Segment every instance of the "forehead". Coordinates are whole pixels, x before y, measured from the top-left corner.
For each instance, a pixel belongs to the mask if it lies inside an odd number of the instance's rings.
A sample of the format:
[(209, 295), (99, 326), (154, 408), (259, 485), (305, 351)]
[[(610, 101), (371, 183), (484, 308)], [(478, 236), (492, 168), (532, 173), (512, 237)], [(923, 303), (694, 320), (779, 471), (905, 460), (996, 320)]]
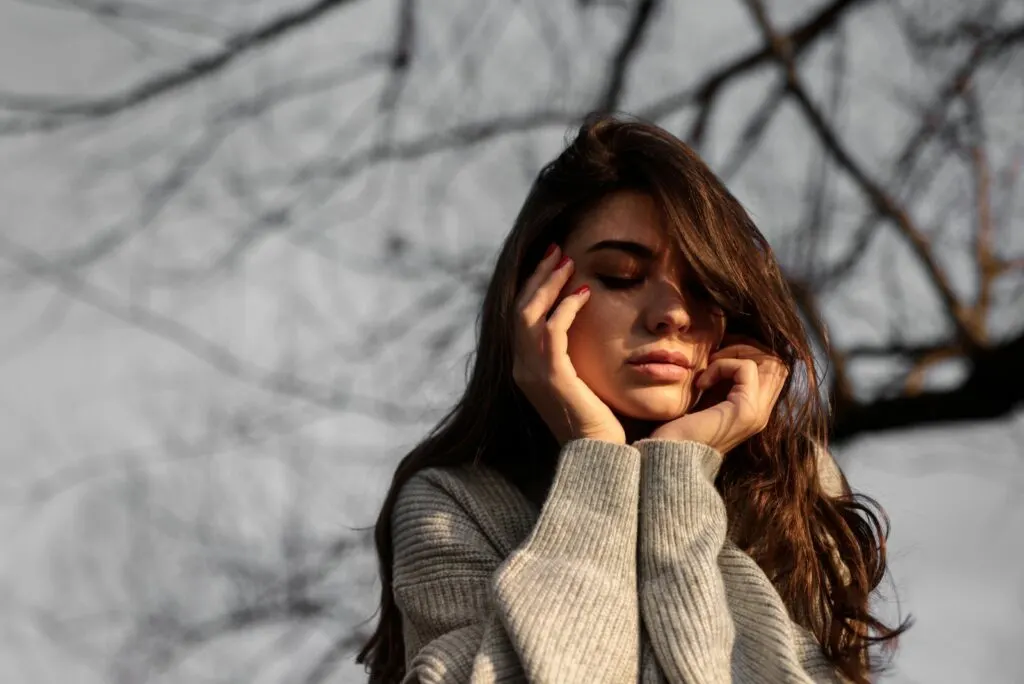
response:
[(580, 247), (585, 248), (594, 243), (605, 240), (627, 240), (642, 243), (657, 253), (661, 253), (667, 241), (663, 216), (652, 196), (636, 191), (624, 190), (615, 192), (604, 198), (590, 211), (584, 215), (574, 231), (568, 237), (566, 247)]

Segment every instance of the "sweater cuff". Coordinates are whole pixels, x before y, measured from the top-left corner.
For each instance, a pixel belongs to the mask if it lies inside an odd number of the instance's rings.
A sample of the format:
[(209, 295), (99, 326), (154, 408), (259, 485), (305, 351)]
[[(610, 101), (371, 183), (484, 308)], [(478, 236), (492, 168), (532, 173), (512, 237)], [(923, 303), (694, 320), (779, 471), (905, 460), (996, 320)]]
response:
[(664, 461), (674, 459), (684, 459), (697, 465), (705, 478), (712, 482), (716, 477), (724, 458), (722, 454), (711, 446), (704, 443), (690, 440), (682, 441), (662, 439), (641, 439), (633, 444), (640, 451), (645, 461), (649, 461), (653, 465), (658, 466)]
[(639, 451), (634, 446), (583, 438), (569, 441), (563, 446), (553, 484), (529, 544), (531, 552), (559, 556), (599, 558), (613, 553), (608, 541), (612, 539), (634, 548), (638, 513), (637, 508), (641, 467)]

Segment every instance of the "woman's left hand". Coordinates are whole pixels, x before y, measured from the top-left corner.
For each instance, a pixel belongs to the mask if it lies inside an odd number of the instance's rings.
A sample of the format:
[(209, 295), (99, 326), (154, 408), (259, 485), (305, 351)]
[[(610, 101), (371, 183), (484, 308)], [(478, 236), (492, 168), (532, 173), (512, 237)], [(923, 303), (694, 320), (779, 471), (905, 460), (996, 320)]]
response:
[(790, 371), (782, 361), (756, 341), (745, 337), (727, 336), (718, 350), (709, 357), (709, 364), (694, 384), (694, 389), (704, 391), (720, 382), (729, 382), (733, 385), (724, 400), (702, 410), (698, 410), (662, 424), (649, 435), (649, 439), (664, 439), (678, 441), (692, 440), (710, 445), (724, 455), (736, 446), (765, 428)]

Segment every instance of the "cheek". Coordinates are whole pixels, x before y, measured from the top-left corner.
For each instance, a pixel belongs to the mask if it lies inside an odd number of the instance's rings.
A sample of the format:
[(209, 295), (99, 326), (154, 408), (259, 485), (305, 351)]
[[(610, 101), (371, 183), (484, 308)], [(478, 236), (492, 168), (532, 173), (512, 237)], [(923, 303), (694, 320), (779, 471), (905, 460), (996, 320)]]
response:
[(595, 371), (600, 368), (610, 368), (621, 360), (614, 357), (621, 345), (615, 341), (627, 338), (630, 324), (628, 318), (619, 308), (592, 295), (591, 300), (578, 312), (567, 333), (569, 353), (578, 372)]
[(715, 335), (707, 335), (695, 344), (693, 360), (696, 368), (703, 368), (707, 366), (709, 357), (720, 347), (720, 337)]
[(721, 317), (715, 317), (704, 322), (699, 331), (695, 336), (694, 361), (699, 368), (707, 365), (708, 357), (719, 349), (725, 333), (725, 322)]

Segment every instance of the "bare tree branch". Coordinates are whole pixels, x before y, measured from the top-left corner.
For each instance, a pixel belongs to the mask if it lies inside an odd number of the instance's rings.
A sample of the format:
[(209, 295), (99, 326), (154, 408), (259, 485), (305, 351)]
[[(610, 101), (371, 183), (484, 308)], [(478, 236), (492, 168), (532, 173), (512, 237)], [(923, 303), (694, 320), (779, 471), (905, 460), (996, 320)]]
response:
[[(982, 52), (975, 49), (939, 90), (932, 104), (921, 112), (918, 126), (908, 138), (897, 158), (889, 182), (897, 187), (906, 186), (905, 201), (913, 199), (915, 190), (924, 186), (924, 179), (930, 179), (930, 174), (922, 178), (909, 173), (920, 158), (927, 144), (940, 134), (947, 124), (948, 112), (967, 86), (971, 77), (982, 64)], [(819, 273), (815, 279), (815, 287), (820, 290), (832, 289), (850, 274), (865, 253), (880, 224), (887, 217), (880, 207), (872, 204), (870, 213), (856, 229), (847, 255)]]
[[(286, 657), (290, 680), (325, 681), (365, 638), (365, 623), (337, 597), (364, 599), (359, 568), (372, 568), (372, 534), (333, 518), (354, 503), (333, 501), (334, 477), (395, 457), (391, 445), (353, 445), (346, 431), (352, 414), (401, 425), (427, 418), (428, 406), (410, 407), (407, 401), (453, 379), (445, 373), (468, 338), (495, 252), (490, 228), (479, 228), (499, 211), (510, 213), (508, 188), (531, 183), (553, 137), (576, 126), (586, 113), (574, 101), (612, 112), (627, 106), (639, 58), (673, 60), (645, 48), (664, 4), (655, 0), (577, 0), (578, 11), (556, 4), (511, 4), (485, 22), (474, 6), (447, 27), (433, 5), (396, 0), (366, 56), (317, 72), (320, 36), (333, 12), (354, 2), (292, 0), (293, 9), (232, 36), (219, 21), (190, 27), (192, 13), (129, 0), (47, 0), (143, 38), (165, 31), (188, 34), (212, 50), (112, 95), (95, 99), (0, 96), (0, 134), (64, 131), (67, 136), (13, 142), (79, 142), (92, 130), (117, 134), (89, 146), (84, 171), (112, 185), (161, 154), (162, 177), (134, 195), (129, 219), (82, 226), (69, 249), (57, 239), (45, 254), (0, 235), (5, 284), (54, 288), (63, 303), (83, 303), (200, 359), (219, 378), (237, 379), (260, 390), (240, 408), (200, 408), (199, 435), (190, 421), (169, 420), (147, 448), (110, 448), (65, 465), (54, 464), (3, 488), (9, 508), (53, 506), (61, 493), (84, 498), (122, 483), (127, 542), (115, 568), (68, 556), (68, 577), (90, 584), (89, 605), (118, 606), (120, 650), (105, 654), (124, 683), (190, 667), (189, 653), (217, 649), (249, 630), (282, 635), (237, 672), (218, 670), (220, 678), (251, 681)], [(899, 24), (917, 85), (894, 92), (847, 74), (846, 38), (860, 37), (879, 0), (822, 0), (791, 25), (772, 27), (763, 0), (746, 0), (762, 40), (727, 60), (687, 66), (694, 79), (668, 86), (643, 84), (654, 103), (631, 111), (654, 122), (683, 113), (691, 143), (723, 150), (720, 176), (777, 184), (773, 167), (751, 169), (748, 159), (794, 123), (814, 147), (809, 157), (782, 155), (797, 167), (796, 221), (780, 261), (815, 348), (829, 350), (824, 373), (838, 441), (868, 432), (1004, 416), (1022, 403), (1020, 382), (1024, 331), (1001, 315), (1016, 313), (1008, 282), (1024, 273), (1016, 235), (1021, 155), (1006, 155), (1006, 110), (997, 90), (1013, 77), (1023, 28), (991, 15), (1010, 6), (998, 1), (936, 13), (915, 9)], [(277, 266), (313, 268), (283, 283), (298, 292), (281, 306), (287, 317), (270, 335), (295, 341), (296, 352), (272, 371), (190, 325), (132, 298), (135, 279), (120, 294), (97, 283), (122, 262), (107, 258), (146, 234), (171, 242), (179, 207), (210, 242), (131, 268), (152, 288), (213, 288), (244, 265), (278, 280)], [(878, 87), (910, 116), (891, 149), (859, 149), (842, 135), (850, 104), (864, 88)], [(924, 289), (938, 291), (955, 333), (916, 330), (921, 309), (904, 305), (904, 250), (867, 250), (872, 237), (893, 226), (924, 266)], [(137, 112), (168, 114), (213, 80), (226, 85), (185, 144), (167, 139)], [(484, 71), (501, 49), (493, 39), (508, 19), (526, 20), (534, 82), (503, 84), (505, 65)], [(602, 8), (611, 8), (612, 45), (599, 55), (601, 79), (578, 78), (579, 39)], [(983, 285), (976, 296), (953, 293), (951, 259), (963, 265), (966, 228), (971, 230), (968, 256)], [(824, 321), (836, 301), (875, 328), (849, 344), (855, 325), (831, 335)], [(266, 77), (278, 64), (246, 60), (286, 39), (300, 69)], [(936, 391), (936, 365), (949, 360), (966, 381)], [(171, 545), (188, 578), (153, 577)], [(67, 638), (89, 620), (82, 611), (52, 638), (71, 650), (84, 645)], [(350, 287), (346, 277), (366, 274), (389, 283), (381, 294)], [(722, 103), (755, 78), (763, 99)], [(386, 354), (401, 346), (412, 350), (398, 374)], [(869, 288), (861, 288), (861, 265), (881, 271)], [(820, 103), (811, 98), (810, 69), (824, 85)], [(245, 527), (273, 507), (255, 536)], [(355, 390), (368, 377), (380, 399)], [(395, 293), (408, 305), (367, 299)], [(335, 362), (352, 375), (331, 378)], [(578, 98), (564, 84), (591, 88)], [(409, 207), (411, 190), (425, 206)]]
[[(738, 77), (770, 62), (773, 54), (768, 45), (750, 51), (713, 72), (697, 84), (680, 92), (666, 96), (637, 111), (640, 116), (653, 121), (658, 121), (678, 110), (696, 103), (700, 108), (698, 116), (686, 139), (699, 147), (709, 117), (716, 99), (725, 86)], [(795, 57), (799, 55), (835, 26), (845, 13), (859, 6), (867, 4), (868, 0), (834, 0), (791, 31), (786, 38), (793, 47)]]
[(892, 397), (877, 398), (865, 404), (849, 405), (836, 414), (832, 438), (839, 443), (857, 435), (927, 425), (952, 424), (1005, 417), (1024, 402), (1024, 385), (1006, 379), (1024, 377), (1024, 334), (1005, 343), (984, 349), (971, 358), (972, 368), (966, 381), (952, 389)]
[(936, 288), (956, 329), (966, 348), (977, 349), (981, 344), (969, 311), (958, 299), (948, 278), (934, 258), (927, 238), (913, 223), (907, 212), (856, 162), (810, 98), (798, 74), (791, 46), (787, 38), (776, 33), (769, 22), (764, 6), (760, 0), (746, 0), (776, 58), (784, 70), (790, 93), (794, 96), (823, 145), (850, 175), (876, 208), (893, 222), (908, 242)]
[(173, 344), (228, 376), (274, 393), (299, 399), (322, 407), (401, 422), (414, 422), (424, 419), (428, 412), (428, 407), (409, 407), (407, 402), (394, 403), (381, 399), (364, 397), (331, 383), (318, 383), (276, 371), (263, 369), (244, 360), (190, 328), (153, 310), (121, 302), (71, 271), (55, 267), (39, 254), (0, 235), (0, 250), (20, 267), (61, 289), (67, 296), (84, 302), (113, 317)]
[(246, 54), (261, 48), (349, 4), (353, 0), (318, 0), (304, 7), (286, 12), (263, 24), (233, 35), (219, 51), (196, 59), (148, 79), (116, 95), (89, 100), (69, 100), (54, 96), (47, 97), (0, 93), (0, 108), (33, 115), (33, 117), (17, 119), (0, 126), (0, 134), (7, 135), (54, 130), (88, 119), (107, 117), (133, 109), (222, 71)]
[(639, 0), (635, 6), (629, 25), (621, 43), (613, 58), (604, 92), (599, 96), (596, 108), (601, 111), (612, 111), (617, 108), (625, 85), (626, 76), (634, 57), (639, 51), (652, 18), (659, 9), (660, 0)]
[[(894, 398), (878, 398), (864, 405), (844, 400), (836, 410), (835, 437), (841, 440), (863, 431), (876, 431), (924, 423), (979, 419), (1005, 415), (1024, 400), (1024, 390), (1012, 387), (1015, 383), (999, 383), (999, 377), (1013, 377), (1024, 372), (1024, 335), (1003, 344), (985, 347), (986, 338), (973, 310), (959, 301), (947, 277), (934, 258), (927, 238), (911, 221), (909, 216), (853, 158), (812, 100), (798, 75), (791, 44), (773, 29), (762, 0), (745, 0), (786, 77), (789, 91), (797, 101), (823, 146), (850, 175), (870, 200), (878, 213), (889, 218), (909, 242), (943, 300), (956, 328), (956, 343), (926, 350), (901, 350), (913, 354), (916, 364), (908, 379), (910, 394)], [(960, 354), (966, 354), (973, 364), (968, 380), (956, 389), (943, 392), (920, 392), (921, 375), (926, 367), (939, 360)], [(979, 206), (980, 234), (987, 235), (990, 230), (987, 206)], [(834, 356), (833, 365), (843, 369), (843, 359), (856, 353), (865, 354), (866, 350), (853, 349)], [(988, 182), (979, 179), (979, 197), (984, 193), (986, 205)], [(893, 344), (883, 349), (886, 355), (898, 354), (899, 348)], [(992, 261), (986, 254), (983, 263)], [(846, 392), (836, 392), (841, 399)]]
[(228, 31), (228, 27), (216, 25), (210, 18), (184, 11), (137, 2), (131, 2), (119, 0), (17, 0), (28, 4), (37, 5), (83, 13), (103, 21), (113, 20), (136, 23), (166, 31), (172, 31), (201, 36), (219, 37)]

